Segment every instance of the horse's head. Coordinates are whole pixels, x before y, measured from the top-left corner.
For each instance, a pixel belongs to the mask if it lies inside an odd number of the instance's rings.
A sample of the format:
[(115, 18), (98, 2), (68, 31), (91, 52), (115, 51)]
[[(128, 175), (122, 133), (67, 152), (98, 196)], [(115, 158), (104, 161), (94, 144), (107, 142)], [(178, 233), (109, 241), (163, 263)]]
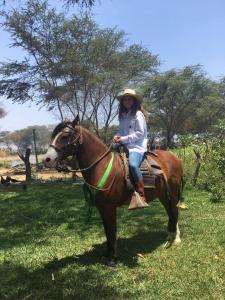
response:
[(53, 131), (51, 139), (49, 148), (48, 148), (47, 152), (43, 158), (43, 162), (45, 167), (52, 168), (57, 167), (58, 164), (69, 156), (73, 156), (76, 154), (78, 146), (81, 141), (81, 127), (77, 125), (79, 125), (79, 119), (77, 116), (74, 121), (70, 122), (71, 121), (66, 121), (61, 123), (57, 125)]

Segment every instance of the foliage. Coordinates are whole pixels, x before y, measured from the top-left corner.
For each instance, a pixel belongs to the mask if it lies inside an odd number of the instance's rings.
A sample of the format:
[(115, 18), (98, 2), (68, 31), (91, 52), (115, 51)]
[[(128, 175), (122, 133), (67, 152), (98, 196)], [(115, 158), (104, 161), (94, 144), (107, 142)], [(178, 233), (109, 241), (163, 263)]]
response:
[[(5, 141), (5, 137), (11, 132), (9, 131), (0, 131), (0, 143), (3, 143)], [(1, 151), (0, 154), (1, 156)]]
[(6, 169), (10, 168), (11, 165), (9, 161), (6, 161), (1, 159), (0, 162), (0, 168), (6, 168)]
[(100, 29), (91, 17), (86, 13), (68, 18), (63, 14), (57, 14), (55, 9), (51, 9), (46, 2), (39, 0), (29, 0), (26, 7), (5, 13), (4, 27), (11, 35), (13, 41), (12, 46), (23, 48), (26, 57), (21, 61), (2, 62), (0, 72), (2, 79), (0, 83), (0, 94), (16, 102), (23, 103), (27, 101), (35, 101), (38, 105), (47, 106), (49, 110), (55, 110), (59, 112), (62, 120), (64, 116), (74, 116), (79, 113), (81, 122), (88, 119), (93, 123), (96, 134), (99, 135), (100, 128), (104, 127), (106, 132), (117, 115), (117, 102), (114, 97), (124, 86), (140, 82), (146, 75), (150, 75), (158, 64), (158, 58), (141, 45), (133, 44), (127, 46), (125, 33), (115, 28)]
[(10, 151), (7, 149), (3, 149), (5, 148), (1, 149), (0, 147), (0, 168), (9, 169), (11, 166), (11, 162), (12, 160), (16, 160), (18, 158), (16, 157), (11, 155)]
[(71, 5), (78, 4), (82, 6), (83, 7), (91, 7), (95, 4), (95, 0), (63, 0), (67, 5)]
[(178, 71), (173, 69), (163, 73), (158, 73), (147, 79), (143, 87), (147, 99), (146, 108), (149, 113), (149, 122), (151, 130), (161, 133), (166, 139), (168, 147), (172, 146), (172, 138), (176, 135), (191, 133), (202, 133), (207, 131), (211, 126), (217, 122), (218, 118), (221, 118), (225, 116), (225, 112), (224, 105), (225, 99), (221, 94), (219, 90), (220, 84), (212, 81), (208, 79), (200, 66), (188, 66)]
[[(96, 1), (94, 0), (62, 0), (68, 7), (77, 4), (81, 7), (88, 8), (94, 6), (94, 5)], [(7, 8), (7, 6), (10, 2), (13, 3), (18, 1), (12, 0), (0, 0), (1, 9), (3, 10)], [(18, 3), (24, 5), (23, 1), (21, 0)]]
[(6, 145), (10, 146), (12, 144), (17, 147), (18, 150), (24, 152), (28, 148), (34, 148), (34, 142), (33, 131), (35, 131), (36, 142), (37, 148), (38, 153), (43, 153), (46, 149), (49, 143), (51, 133), (47, 126), (43, 125), (43, 126), (34, 125), (36, 126), (30, 126), (26, 128), (9, 133), (5, 136), (3, 141)]
[(118, 126), (114, 125), (113, 125), (108, 128), (107, 127), (107, 132), (106, 129), (104, 127), (100, 129), (99, 133), (100, 137), (106, 144), (110, 145), (112, 142), (113, 138), (116, 134), (118, 131)]
[(224, 233), (225, 229), (224, 208), (224, 203), (213, 204), (209, 202), (209, 194), (204, 192), (186, 191), (186, 202), (189, 209), (181, 211), (180, 222), (180, 228), (182, 236), (182, 242), (180, 246), (167, 249), (163, 247), (166, 237), (167, 218), (163, 206), (157, 201), (153, 202), (150, 209), (128, 212), (126, 207), (118, 208), (118, 227), (120, 260), (117, 269), (113, 270), (105, 266), (101, 256), (105, 248), (105, 237), (100, 218), (97, 212), (93, 217), (92, 224), (88, 228), (84, 223), (84, 204), (79, 187), (69, 185), (58, 182), (52, 185), (46, 183), (46, 185), (30, 185), (26, 192), (0, 192), (0, 226), (1, 230), (0, 241), (0, 278), (1, 282), (0, 299), (26, 299), (90, 299), (94, 300), (101, 299), (169, 299), (223, 299), (225, 291), (225, 254)]
[[(208, 189), (211, 191), (212, 195), (211, 200), (217, 202), (225, 199), (225, 179), (224, 181), (225, 173), (225, 120), (224, 120), (219, 122), (220, 123), (216, 126), (217, 132), (217, 136), (215, 136), (212, 140), (212, 148), (210, 160), (210, 164), (212, 165), (212, 172), (210, 172), (212, 177), (210, 181), (209, 179)], [(210, 176), (208, 176), (209, 178), (210, 179)]]
[[(6, 157), (10, 155), (10, 152), (6, 149), (1, 149), (0, 147), (0, 157), (1, 159)], [(2, 142), (1, 139), (0, 142)]]
[(211, 193), (211, 200), (215, 202), (225, 200), (225, 183), (224, 179), (225, 173), (225, 126), (224, 121), (220, 121), (217, 126), (214, 127), (214, 132), (209, 134), (201, 135), (192, 135), (182, 136), (180, 140), (181, 147), (177, 151), (178, 156), (183, 160), (186, 182), (188, 186), (196, 185), (198, 188), (203, 189)]

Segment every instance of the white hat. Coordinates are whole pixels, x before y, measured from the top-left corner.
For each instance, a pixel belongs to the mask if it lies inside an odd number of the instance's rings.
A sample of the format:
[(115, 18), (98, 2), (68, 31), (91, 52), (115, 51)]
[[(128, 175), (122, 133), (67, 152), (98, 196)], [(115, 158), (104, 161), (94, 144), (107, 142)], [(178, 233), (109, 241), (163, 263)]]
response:
[(120, 102), (125, 95), (129, 95), (133, 97), (140, 103), (143, 101), (143, 97), (142, 95), (137, 93), (135, 90), (131, 89), (125, 89), (122, 95), (117, 96), (117, 98)]

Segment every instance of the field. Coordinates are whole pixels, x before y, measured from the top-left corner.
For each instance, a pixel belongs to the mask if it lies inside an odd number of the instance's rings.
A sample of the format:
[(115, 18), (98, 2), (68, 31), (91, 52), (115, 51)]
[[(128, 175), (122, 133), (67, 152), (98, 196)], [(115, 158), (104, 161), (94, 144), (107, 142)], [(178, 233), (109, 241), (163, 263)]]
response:
[(157, 201), (153, 202), (150, 208), (131, 212), (124, 207), (118, 209), (118, 228), (120, 260), (117, 268), (110, 268), (105, 265), (101, 255), (104, 250), (105, 237), (99, 216), (95, 210), (90, 224), (85, 224), (85, 209), (81, 188), (75, 185), (64, 183), (49, 184), (44, 185), (32, 184), (24, 191), (0, 192), (0, 299), (117, 299), (225, 299), (225, 203), (211, 204), (208, 193), (191, 190), (185, 192), (186, 203), (189, 208), (180, 212), (180, 226), (182, 242), (179, 246), (165, 248), (167, 217), (161, 204)]

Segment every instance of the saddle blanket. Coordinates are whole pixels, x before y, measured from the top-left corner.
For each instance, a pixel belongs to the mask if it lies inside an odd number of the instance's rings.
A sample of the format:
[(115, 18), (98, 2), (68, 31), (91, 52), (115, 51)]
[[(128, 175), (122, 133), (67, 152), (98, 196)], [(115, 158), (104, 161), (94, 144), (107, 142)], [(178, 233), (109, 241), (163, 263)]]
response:
[[(154, 153), (148, 153), (145, 157), (141, 165), (140, 169), (142, 173), (145, 188), (155, 188), (155, 181), (158, 176), (163, 176), (166, 181), (166, 179), (164, 172), (161, 169), (160, 165), (152, 158), (153, 155), (156, 156), (158, 155)], [(132, 180), (132, 177), (130, 178), (128, 162), (126, 155), (122, 155), (123, 160), (125, 168), (125, 178), (127, 182), (127, 186), (129, 187), (133, 184), (131, 184)]]

